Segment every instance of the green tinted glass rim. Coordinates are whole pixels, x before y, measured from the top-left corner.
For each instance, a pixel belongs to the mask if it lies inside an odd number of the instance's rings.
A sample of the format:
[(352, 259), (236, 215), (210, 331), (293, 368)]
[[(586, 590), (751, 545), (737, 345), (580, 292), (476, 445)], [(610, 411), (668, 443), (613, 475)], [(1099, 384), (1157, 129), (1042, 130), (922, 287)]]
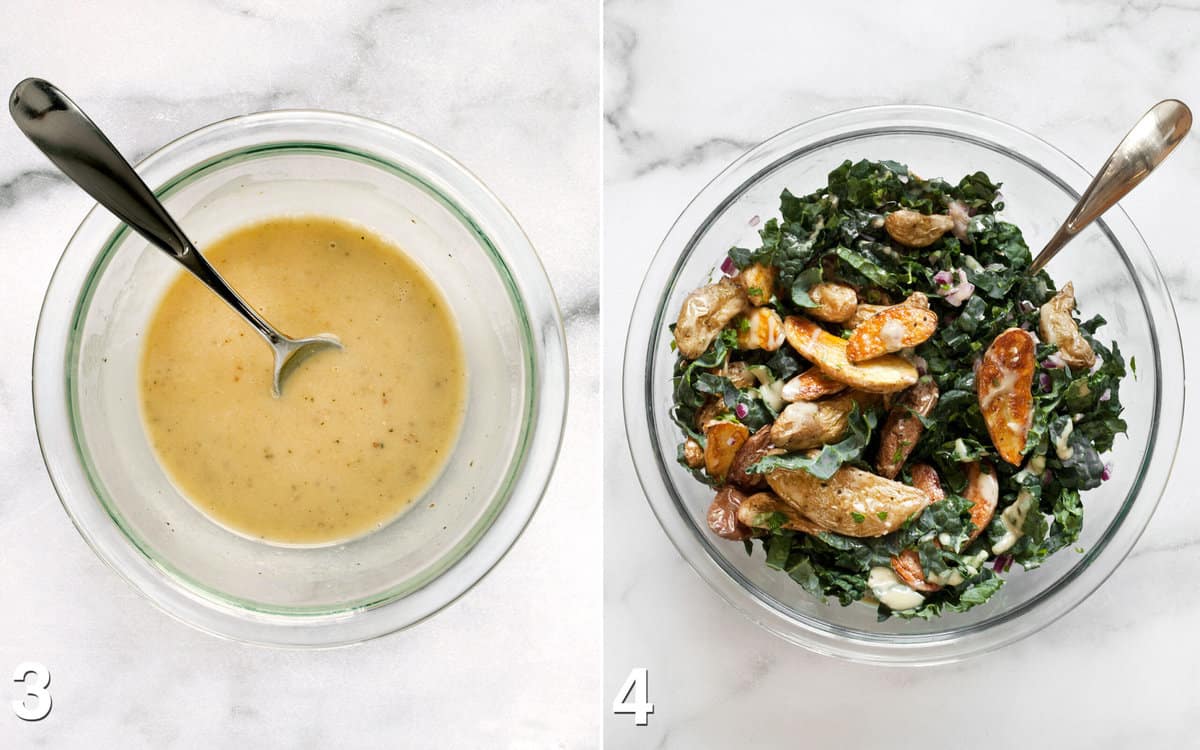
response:
[(303, 618), (340, 615), (384, 606), (419, 590), (446, 572), (475, 546), (508, 503), (525, 462), (538, 406), (538, 364), (535, 357), (534, 336), (525, 305), (512, 273), (492, 241), (468, 212), (420, 175), (376, 155), (334, 144), (306, 141), (282, 141), (237, 149), (212, 157), (179, 174), (153, 192), (163, 200), (198, 177), (222, 167), (279, 154), (315, 154), (348, 159), (383, 169), (423, 190), (454, 215), (474, 235), (492, 261), (518, 315), (526, 372), (522, 427), (517, 439), (515, 456), (494, 500), (461, 541), (435, 564), (397, 586), (375, 595), (329, 607), (282, 607), (232, 596), (198, 581), (163, 559), (129, 526), (100, 481), (84, 438), (74, 385), (81, 333), (98, 280), (109, 264), (115, 250), (131, 230), (123, 222), (108, 238), (88, 273), (72, 318), (64, 365), (68, 413), (72, 439), (91, 488), (113, 522), (146, 560), (190, 591), (216, 603), (259, 614)]

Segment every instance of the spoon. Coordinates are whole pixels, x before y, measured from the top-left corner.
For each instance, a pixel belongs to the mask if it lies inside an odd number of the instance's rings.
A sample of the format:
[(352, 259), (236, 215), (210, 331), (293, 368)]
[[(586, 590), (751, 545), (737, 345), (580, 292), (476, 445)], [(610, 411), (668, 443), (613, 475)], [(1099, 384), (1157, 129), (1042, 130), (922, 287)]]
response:
[(294, 339), (282, 334), (253, 309), (218, 273), (198, 251), (139, 176), (90, 118), (53, 84), (39, 78), (28, 78), (14, 87), (9, 104), (10, 114), (23, 133), (71, 180), (152, 244), (170, 255), (238, 313), (268, 342), (274, 352), (273, 395), (279, 398), (283, 380), (304, 360), (323, 349), (343, 347), (337, 337), (330, 334)]
[(1184, 138), (1192, 125), (1192, 116), (1188, 106), (1177, 100), (1169, 99), (1157, 103), (1139, 120), (1115, 149), (1055, 234), (1034, 260), (1030, 268), (1030, 274), (1036, 274), (1077, 234), (1115, 204), (1148, 176)]

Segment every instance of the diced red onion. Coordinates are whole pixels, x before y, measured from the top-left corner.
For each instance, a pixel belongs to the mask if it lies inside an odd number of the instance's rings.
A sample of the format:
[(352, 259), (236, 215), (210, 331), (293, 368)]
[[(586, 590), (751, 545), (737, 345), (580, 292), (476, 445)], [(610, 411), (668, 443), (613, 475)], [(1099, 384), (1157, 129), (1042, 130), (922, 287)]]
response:
[(749, 222), (749, 226), (753, 227), (758, 225), (760, 221), (759, 215), (755, 215), (750, 218)]
[[(945, 298), (946, 302), (955, 307), (959, 307), (974, 294), (975, 286), (969, 282), (966, 273), (963, 269), (954, 269), (954, 286), (948, 286), (950, 279), (940, 283), (937, 293)], [(943, 274), (948, 272), (939, 272), (935, 277), (935, 281)]]
[(950, 271), (944, 270), (938, 272), (932, 277), (935, 284), (948, 287), (952, 284), (953, 276)]
[(733, 276), (737, 270), (732, 257), (727, 256), (720, 266), (720, 270), (727, 276)]
[(1042, 392), (1047, 393), (1051, 391), (1052, 387), (1052, 382), (1049, 374), (1045, 372), (1041, 372), (1038, 379)]
[(1066, 363), (1062, 359), (1058, 352), (1055, 352), (1042, 361), (1041, 366), (1046, 369), (1058, 369), (1064, 367)]
[(1113, 469), (1113, 465), (1110, 461), (1104, 465), (1101, 475), (1102, 481), (1107, 481), (1111, 479)]
[(1103, 392), (1098, 399), (1099, 402), (1105, 402), (1111, 399), (1111, 388), (1106, 388)]
[(1006, 554), (998, 555), (993, 563), (993, 570), (996, 572), (1005, 572), (1010, 568), (1013, 561), (1013, 556)]
[(1032, 312), (1037, 308), (1031, 301), (1027, 300), (1020, 300), (1019, 304), (1019, 308), (1023, 313), (1027, 313)]
[(736, 416), (740, 419), (745, 419), (749, 412), (749, 409), (747, 405), (742, 403), (738, 403), (735, 407), (734, 411)]

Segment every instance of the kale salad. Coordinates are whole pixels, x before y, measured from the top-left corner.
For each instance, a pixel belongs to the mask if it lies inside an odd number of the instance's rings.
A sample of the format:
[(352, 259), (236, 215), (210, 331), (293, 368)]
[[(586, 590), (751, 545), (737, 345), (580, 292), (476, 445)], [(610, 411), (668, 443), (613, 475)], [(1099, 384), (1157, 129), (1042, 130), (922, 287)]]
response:
[(758, 248), (733, 247), (720, 265), (719, 279), (688, 294), (672, 331), (675, 352), (673, 418), (683, 432), (678, 459), (716, 493), (707, 515), (712, 534), (744, 544), (749, 555), (760, 542), (767, 566), (783, 571), (814, 597), (877, 604), (879, 617), (929, 618), (983, 604), (1000, 588), (1013, 563), (1029, 571), (1060, 550), (1074, 547), (1084, 521), (1081, 494), (1107, 480), (1112, 469), (1101, 457), (1125, 428), (1118, 391), (1127, 367), (1116, 343), (1097, 339), (1104, 318), (1078, 319), (1072, 283), (1057, 287), (1045, 271), (1030, 275), (1032, 256), (1018, 227), (1001, 219), (1000, 185), (979, 171), (955, 183), (917, 177), (903, 163), (864, 161), (844, 163), (829, 174), (827, 186), (802, 197), (783, 191), (778, 216), (762, 223)]

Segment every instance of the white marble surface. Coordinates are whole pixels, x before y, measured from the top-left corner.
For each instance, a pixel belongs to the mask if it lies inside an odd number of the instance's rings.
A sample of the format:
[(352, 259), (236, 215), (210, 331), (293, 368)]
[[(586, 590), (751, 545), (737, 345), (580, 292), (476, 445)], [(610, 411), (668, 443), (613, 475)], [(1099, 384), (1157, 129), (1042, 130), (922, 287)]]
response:
[[(30, 74), (50, 78), (75, 96), (128, 154), (140, 157), (168, 140), (214, 120), (250, 111), (283, 107), (316, 107), (357, 113), (395, 123), (445, 148), (476, 172), (507, 203), (539, 249), (559, 295), (569, 337), (574, 395), (560, 467), (538, 514), (507, 558), (466, 598), (417, 628), (353, 648), (322, 652), (285, 652), (231, 644), (191, 630), (155, 610), (97, 560), (68, 522), (45, 475), (33, 431), (29, 372), (37, 310), (57, 257), (91, 202), (57, 175), (6, 119), (0, 128), (0, 430), (0, 747), (172, 748), (221, 747), (589, 748), (597, 746), (601, 579), (599, 534), (563, 532), (599, 527), (598, 483), (599, 343), (596, 254), (599, 217), (599, 6), (590, 0), (482, 2), (334, 2), (259, 0), (79, 3), (5, 3), (0, 26), (0, 89)], [(17, 721), (7, 703), (19, 693), (8, 673), (27, 658), (51, 668), (54, 711), (38, 724)]]
[[(760, 630), (721, 601), (675, 552), (648, 509), (631, 467), (616, 399), (625, 329), (640, 278), (661, 238), (688, 200), (741, 151), (796, 122), (845, 107), (890, 102), (955, 105), (1004, 118), (1053, 142), (1084, 163), (1098, 167), (1119, 136), (1151, 103), (1169, 95), (1200, 104), (1200, 2), (1027, 2), (957, 5), (879, 2), (808, 4), (785, 2), (697, 3), (612, 0), (606, 5), (605, 252), (603, 272), (606, 416), (605, 696), (611, 698), (632, 666), (647, 666), (656, 713), (642, 729), (625, 716), (605, 719), (606, 747), (620, 748), (835, 747), (1079, 747), (1102, 748), (1195, 746), (1200, 654), (1200, 603), (1190, 582), (1200, 573), (1200, 517), (1188, 482), (1200, 428), (1186, 425), (1175, 478), (1146, 534), (1123, 566), (1093, 597), (1058, 623), (1013, 647), (960, 665), (912, 670), (865, 667), (807, 653)], [(1200, 323), (1193, 244), (1180, 225), (1195, 213), (1200, 147), (1194, 136), (1125, 204), (1167, 275), (1185, 332)], [(1188, 366), (1196, 368), (1196, 350), (1187, 350)]]

